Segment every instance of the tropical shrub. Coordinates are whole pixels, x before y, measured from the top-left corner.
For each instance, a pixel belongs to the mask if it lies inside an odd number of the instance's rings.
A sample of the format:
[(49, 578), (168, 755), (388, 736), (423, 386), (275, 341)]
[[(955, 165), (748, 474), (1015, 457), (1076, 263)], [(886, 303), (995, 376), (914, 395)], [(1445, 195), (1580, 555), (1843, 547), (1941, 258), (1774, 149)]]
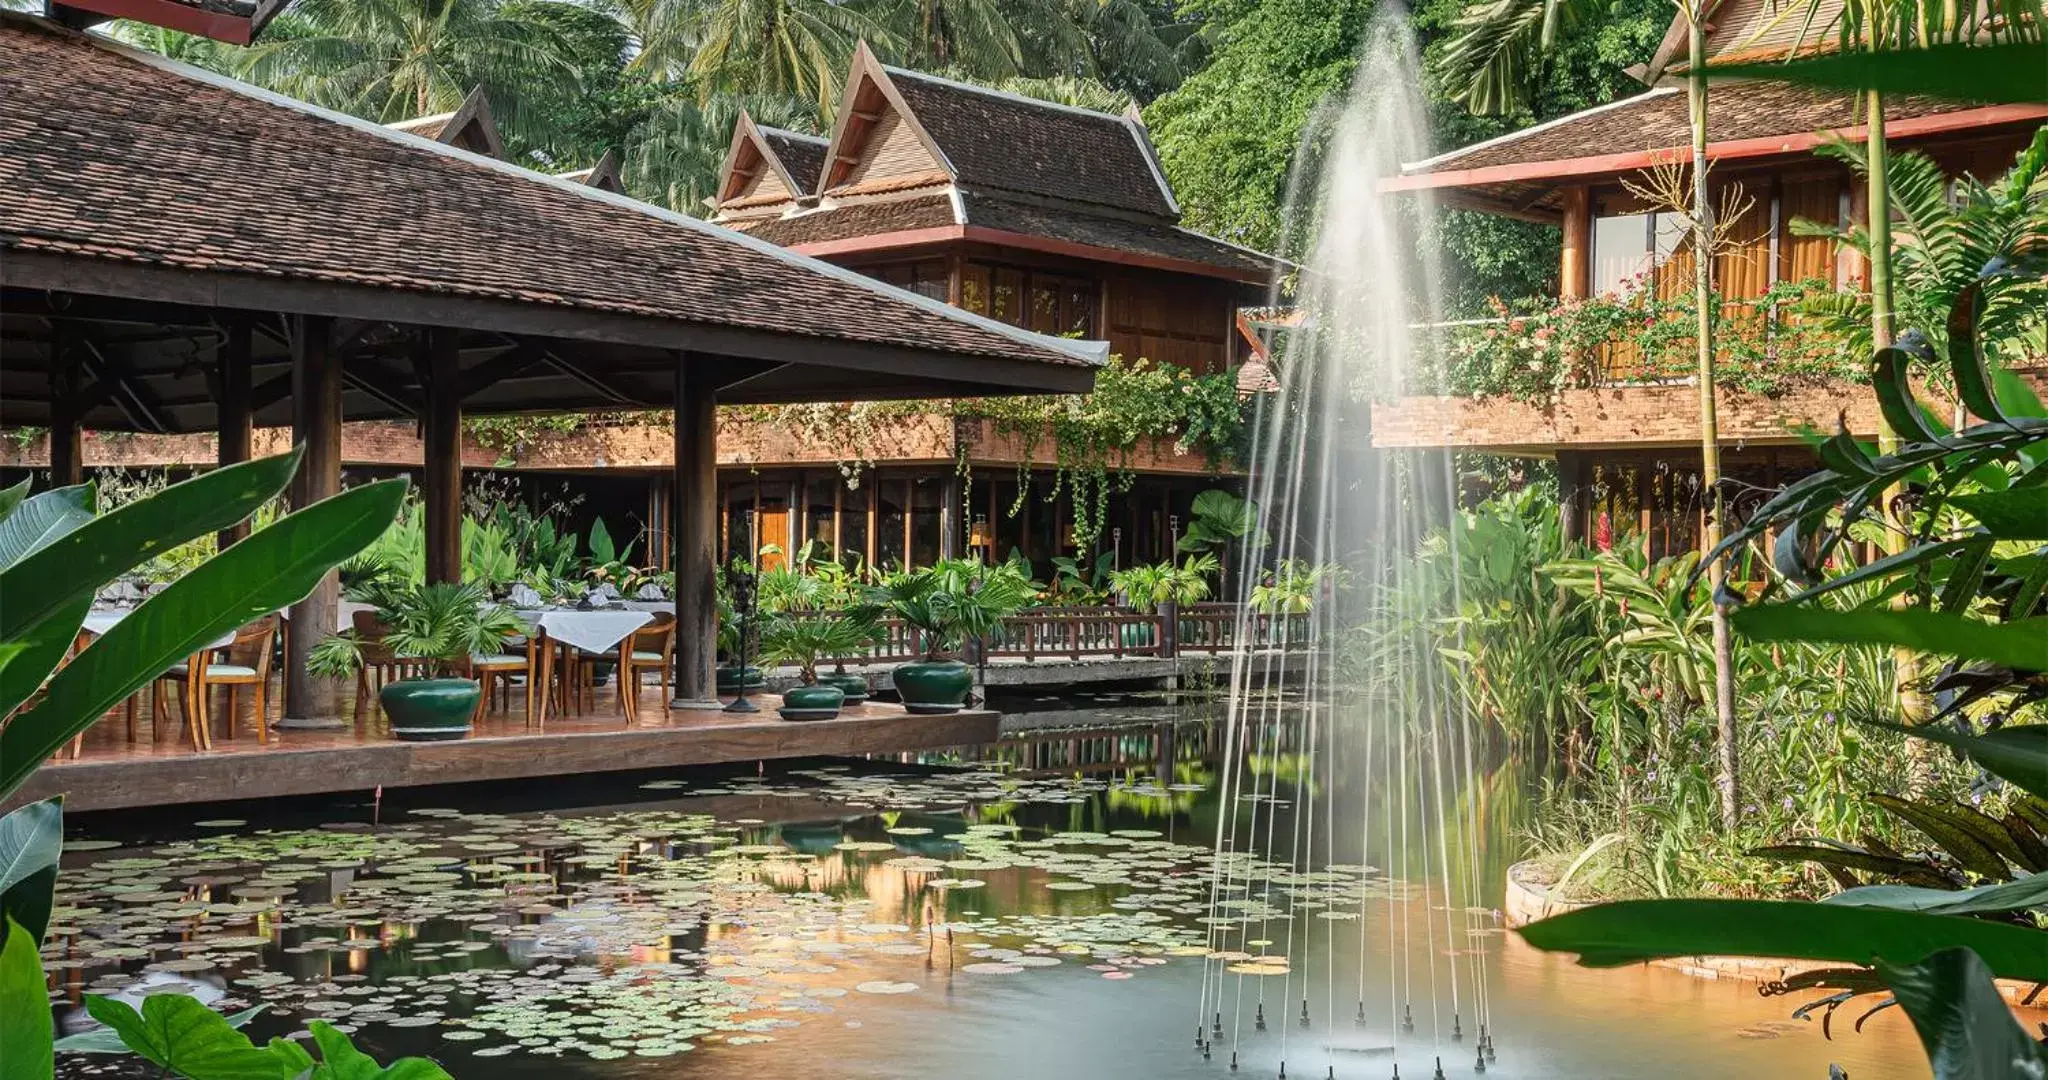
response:
[(1020, 610), (1033, 591), (1031, 582), (1016, 568), (1007, 564), (990, 567), (973, 560), (942, 560), (933, 566), (892, 575), (869, 591), (866, 603), (856, 610), (863, 617), (895, 617), (920, 630), (927, 660), (941, 660), (957, 654), (969, 640), (990, 639), (999, 632), (1002, 620)]
[[(385, 630), (379, 640), (397, 659), (421, 661), (431, 679), (449, 677), (464, 668), (472, 657), (498, 654), (509, 639), (534, 632), (507, 606), (490, 601), (489, 593), (478, 583), (439, 583), (379, 587), (363, 593)], [(325, 637), (310, 650), (307, 671), (321, 677), (348, 677), (362, 668), (364, 643), (354, 629)]]

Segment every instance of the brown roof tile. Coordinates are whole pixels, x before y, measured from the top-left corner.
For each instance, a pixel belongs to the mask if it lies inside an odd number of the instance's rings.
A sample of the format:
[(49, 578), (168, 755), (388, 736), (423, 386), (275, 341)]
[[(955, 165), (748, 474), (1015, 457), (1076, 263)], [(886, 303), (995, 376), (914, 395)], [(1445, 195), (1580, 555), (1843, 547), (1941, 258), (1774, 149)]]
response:
[(1125, 118), (1016, 96), (896, 68), (887, 68), (888, 78), (954, 169), (962, 185), (992, 187), (1173, 218), (1179, 217), (1136, 126)]
[(1086, 348), (998, 331), (728, 232), (601, 192), (314, 110), (18, 15), (0, 15), (0, 100), (0, 187), (17, 195), (0, 203), (0, 250), (50, 251), (178, 268), (218, 270), (568, 307), (906, 348), (1083, 365)]
[(1202, 264), (1262, 278), (1285, 266), (1284, 262), (1166, 222), (1133, 220), (1126, 218), (1077, 212), (1069, 207), (1051, 207), (967, 192), (961, 193), (969, 225), (1031, 235), (1091, 246)]
[(787, 217), (755, 219), (734, 223), (751, 235), (785, 246), (815, 243), (956, 224), (950, 198), (945, 193), (884, 202), (862, 203), (810, 211)]
[[(1403, 169), (1407, 173), (1428, 173), (1570, 159), (1686, 146), (1691, 137), (1686, 93), (1680, 88), (1662, 88), (1455, 151)], [(1769, 82), (1715, 83), (1709, 95), (1708, 136), (1710, 143), (1798, 135), (1860, 123), (1851, 95)], [(1963, 106), (1931, 98), (1894, 95), (1886, 99), (1887, 119), (1897, 120), (1957, 110)]]
[(815, 190), (828, 148), (828, 139), (766, 126), (757, 126), (761, 136), (795, 181), (799, 191), (807, 193)]

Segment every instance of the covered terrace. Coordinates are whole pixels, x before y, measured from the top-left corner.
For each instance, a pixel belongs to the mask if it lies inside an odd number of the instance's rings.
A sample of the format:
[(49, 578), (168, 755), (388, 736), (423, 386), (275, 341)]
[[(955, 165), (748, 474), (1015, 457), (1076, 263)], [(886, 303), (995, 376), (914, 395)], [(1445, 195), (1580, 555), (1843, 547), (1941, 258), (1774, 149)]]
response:
[[(464, 415), (576, 410), (673, 409), (676, 470), (670, 534), (677, 577), (673, 707), (714, 705), (715, 404), (1086, 391), (1106, 346), (1034, 335), (621, 195), (296, 102), (33, 17), (1, 13), (0, 184), (13, 194), (0, 209), (0, 425), (48, 427), (55, 483), (79, 481), (81, 431), (218, 432), (221, 464), (247, 459), (252, 425), (289, 425), (307, 453), (291, 499), (304, 505), (340, 490), (343, 419), (410, 419), (424, 432), (429, 578), (460, 577), (460, 431)], [(340, 688), (304, 673), (318, 633), (289, 636), (282, 724), (336, 725)], [(340, 587), (334, 575), (289, 613), (295, 626), (335, 626)]]

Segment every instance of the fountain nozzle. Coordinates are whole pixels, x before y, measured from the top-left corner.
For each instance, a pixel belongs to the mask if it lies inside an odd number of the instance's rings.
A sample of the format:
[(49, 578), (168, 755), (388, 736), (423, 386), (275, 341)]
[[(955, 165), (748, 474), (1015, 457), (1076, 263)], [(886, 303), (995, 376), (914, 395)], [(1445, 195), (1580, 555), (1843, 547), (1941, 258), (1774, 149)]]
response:
[(1439, 1055), (1436, 1060), (1434, 1075), (1432, 1080), (1447, 1080), (1441, 1064), (1441, 1059)]
[(1239, 1066), (1237, 1052), (1233, 1049), (1230, 1065), (1231, 1072), (1237, 1071)]
[(1267, 1026), (1263, 1011), (1263, 1002), (1257, 1004), (1255, 1012), (1255, 1031), (1265, 1031)]
[(1280, 1062), (1278, 1074), (1278, 1080), (1286, 1080), (1285, 1064), (1284, 1060)]
[(1454, 1012), (1452, 1038), (1456, 1041), (1462, 1042), (1462, 1031), (1458, 1014)]
[(1412, 1008), (1408, 1005), (1404, 1003), (1401, 1025), (1402, 1032), (1414, 1032), (1414, 1021), (1412, 1013)]
[(1301, 1009), (1299, 1022), (1301, 1027), (1306, 1028), (1311, 1025), (1308, 1000), (1304, 998), (1301, 1003)]
[(1212, 1033), (1212, 1038), (1219, 1039), (1223, 1037), (1223, 1026), (1221, 1022), (1220, 1011), (1214, 1014)]
[(1367, 1020), (1363, 1003), (1361, 999), (1358, 1004), (1355, 1023), (1359, 1026), (1366, 1026)]

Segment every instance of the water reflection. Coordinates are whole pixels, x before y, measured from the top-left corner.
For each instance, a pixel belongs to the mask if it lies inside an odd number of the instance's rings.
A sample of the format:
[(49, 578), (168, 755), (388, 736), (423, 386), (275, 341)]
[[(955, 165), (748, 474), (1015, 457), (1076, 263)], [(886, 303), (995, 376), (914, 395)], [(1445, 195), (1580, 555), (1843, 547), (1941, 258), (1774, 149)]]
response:
[[(965, 770), (835, 764), (756, 777), (698, 773), (646, 779), (623, 799), (613, 784), (602, 804), (541, 809), (389, 799), (377, 826), (355, 807), (326, 807), (325, 820), (195, 824), (124, 847), (67, 853), (48, 960), (61, 992), (56, 1011), (68, 1030), (81, 1026), (83, 993), (182, 988), (225, 1010), (270, 1003), (252, 1031), (260, 1040), (326, 1017), (379, 1056), (428, 1053), (460, 1076), (723, 1077), (763, 1071), (870, 1078), (921, 1073), (1003, 1076), (1225, 1076), (1191, 1049), (1218, 821), (1219, 727), (1199, 722), (1055, 732), (990, 748), (984, 766)], [(1826, 1061), (1841, 1060), (1855, 1077), (1911, 1074), (1910, 1032), (1882, 1017), (1851, 1042), (1825, 1044), (1805, 1025), (1781, 1029), (1786, 1004), (1659, 970), (1591, 973), (1530, 952), (1474, 915), (1465, 960), (1488, 969), (1503, 1057), (1490, 1074), (1514, 1077), (1825, 1075)], [(1362, 917), (1316, 921), (1317, 949), (1286, 974), (1288, 987), (1319, 986), (1307, 1028), (1275, 978), (1242, 972), (1225, 1023), (1245, 1026), (1246, 1068), (1273, 1070), (1288, 1046), (1330, 1048), (1346, 1076), (1387, 1076), (1398, 1009), (1379, 974), (1398, 962), (1429, 969), (1429, 940), (1401, 926), (1453, 915), (1442, 891), (1366, 873), (1358, 865), (1405, 866), (1402, 854), (1361, 846), (1329, 853), (1341, 870), (1252, 869), (1250, 899), (1308, 887), (1318, 902)], [(1299, 774), (1302, 752), (1275, 732), (1251, 732), (1243, 751), (1276, 776)], [(62, 1076), (132, 1072), (132, 1060), (65, 1058)], [(1430, 1045), (1403, 1041), (1403, 1072), (1428, 1077)], [(1445, 1043), (1447, 1074), (1468, 1074), (1470, 1046)], [(1462, 874), (1498, 883), (1499, 846)], [(1261, 989), (1273, 1022), (1264, 1037), (1248, 1032)], [(108, 819), (103, 840), (141, 840), (131, 822)], [(1254, 956), (1267, 950), (1245, 936), (1228, 946)], [(1345, 1007), (1355, 981), (1366, 1024)], [(1471, 791), (1464, 796), (1497, 805), (1502, 791)], [(1396, 798), (1368, 784), (1359, 798)]]

